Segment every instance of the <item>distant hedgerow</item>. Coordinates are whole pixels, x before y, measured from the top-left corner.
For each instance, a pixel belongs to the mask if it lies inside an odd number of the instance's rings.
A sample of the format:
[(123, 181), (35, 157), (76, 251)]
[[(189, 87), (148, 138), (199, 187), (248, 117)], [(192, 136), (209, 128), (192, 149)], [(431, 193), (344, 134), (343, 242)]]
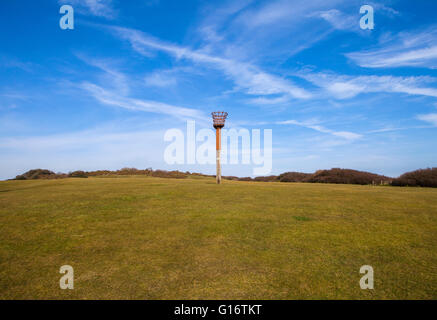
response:
[(68, 177), (79, 178), (88, 178), (88, 176), (86, 172), (82, 171), (76, 171), (69, 173)]
[(329, 170), (318, 170), (312, 175), (308, 178), (303, 181), (306, 182), (328, 183), (343, 184), (358, 184), (362, 185), (373, 184), (380, 184), (389, 183), (392, 179), (388, 177), (380, 175), (367, 172), (348, 169), (333, 168)]
[[(266, 182), (297, 182), (320, 183), (372, 185), (414, 186), (431, 187), (437, 187), (437, 168), (422, 169), (406, 173), (395, 179), (381, 175), (368, 172), (348, 169), (335, 168), (327, 170), (319, 170), (314, 173), (287, 172), (277, 175), (253, 177), (222, 176), (225, 180)], [(214, 177), (211, 175), (207, 175), (199, 173), (194, 173), (177, 171), (155, 170), (149, 168), (144, 170), (133, 168), (124, 168), (115, 171), (105, 170), (91, 171), (87, 172), (83, 171), (75, 171), (68, 174), (60, 173), (55, 173), (49, 170), (43, 169), (37, 169), (31, 170), (21, 175), (16, 176), (15, 180), (51, 179), (55, 179), (71, 177), (76, 178), (83, 178), (99, 176), (113, 176), (142, 175), (155, 177), (183, 179), (189, 177)]]
[(21, 175), (16, 176), (15, 180), (27, 180), (46, 179), (55, 179), (62, 178), (66, 177), (66, 175), (61, 173), (62, 174), (58, 174), (46, 169), (32, 169), (34, 170), (30, 170), (25, 173)]
[(392, 183), (393, 186), (410, 186), (433, 187), (437, 187), (437, 167), (432, 168), (421, 169), (414, 171), (405, 173), (398, 178), (393, 180)]

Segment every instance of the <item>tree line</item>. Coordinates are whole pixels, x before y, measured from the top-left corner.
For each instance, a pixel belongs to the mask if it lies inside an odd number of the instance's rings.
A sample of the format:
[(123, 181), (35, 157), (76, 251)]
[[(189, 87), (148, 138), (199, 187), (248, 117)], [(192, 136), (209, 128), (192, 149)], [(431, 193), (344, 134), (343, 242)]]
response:
[[(223, 176), (223, 178), (228, 180), (243, 181), (266, 182), (291, 182), (314, 183), (350, 184), (367, 185), (382, 185), (422, 187), (437, 187), (437, 167), (432, 168), (421, 169), (405, 173), (397, 178), (393, 178), (368, 172), (349, 169), (334, 168), (327, 170), (319, 170), (313, 173), (291, 172), (286, 172), (279, 175), (262, 176), (253, 178), (249, 177)], [(52, 171), (44, 169), (35, 169), (18, 176), (12, 180), (56, 179), (69, 178), (85, 178), (97, 176), (118, 176), (141, 175), (155, 177), (184, 179), (184, 178), (200, 176), (203, 177), (213, 177), (212, 175), (208, 175), (192, 172), (170, 171), (162, 170), (127, 168), (114, 171), (108, 170), (86, 171), (75, 171), (68, 173), (56, 173)]]

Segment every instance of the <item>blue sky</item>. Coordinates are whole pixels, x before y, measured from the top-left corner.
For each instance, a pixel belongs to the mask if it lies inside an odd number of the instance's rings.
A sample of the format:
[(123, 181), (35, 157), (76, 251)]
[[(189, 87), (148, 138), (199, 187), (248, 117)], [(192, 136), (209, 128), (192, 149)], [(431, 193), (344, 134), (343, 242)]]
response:
[[(395, 176), (414, 169), (436, 166), (437, 152), (437, 3), (433, 1), (409, 1), (299, 0), (241, 1), (51, 0), (31, 1), (1, 1), (0, 9), (0, 179), (7, 179), (33, 168), (43, 168), (65, 172), (75, 170), (118, 169), (124, 167), (175, 169), (214, 173), (214, 165), (167, 165), (162, 158), (167, 144), (163, 138), (165, 131), (172, 128), (185, 129), (187, 119), (196, 119), (196, 129), (212, 127), (208, 118), (211, 111), (226, 110), (229, 114), (228, 128), (273, 129), (273, 174), (289, 171), (311, 172), (332, 167), (350, 168)], [(75, 30), (62, 30), (59, 26), (59, 10), (62, 4), (70, 4), (75, 10)], [(360, 7), (365, 4), (373, 5), (375, 15), (374, 30), (360, 30)], [(252, 166), (228, 165), (223, 168), (223, 175), (251, 176)]]

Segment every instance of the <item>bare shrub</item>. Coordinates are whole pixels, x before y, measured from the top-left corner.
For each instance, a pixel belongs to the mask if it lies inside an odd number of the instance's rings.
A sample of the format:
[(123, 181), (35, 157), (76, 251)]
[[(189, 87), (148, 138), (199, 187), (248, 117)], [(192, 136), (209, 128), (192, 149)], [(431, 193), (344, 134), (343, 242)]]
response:
[(88, 176), (86, 172), (82, 171), (73, 171), (75, 172), (70, 172), (68, 175), (68, 177), (77, 178), (88, 178)]
[(63, 175), (57, 174), (49, 170), (43, 169), (32, 169), (34, 170), (30, 170), (25, 173), (21, 175), (16, 176), (15, 180), (27, 180), (46, 179), (55, 179), (64, 177)]
[(260, 176), (256, 177), (253, 179), (254, 181), (263, 182), (277, 182), (278, 180), (278, 176), (272, 175), (270, 176)]
[(391, 178), (384, 176), (367, 172), (348, 169), (333, 168), (329, 170), (318, 170), (312, 175), (308, 178), (304, 180), (305, 182), (322, 183), (348, 184), (361, 184), (359, 185), (373, 184), (377, 181), (390, 181)]
[(171, 178), (182, 179), (187, 177), (187, 174), (184, 173), (179, 171), (172, 171), (160, 170), (156, 170), (151, 173), (151, 176), (156, 177), (167, 178)]
[(410, 186), (433, 187), (437, 187), (437, 167), (432, 168), (421, 169), (410, 172), (404, 173), (398, 178), (393, 180), (391, 184), (394, 186)]
[(302, 182), (312, 176), (313, 175), (309, 173), (293, 172), (287, 172), (283, 173), (278, 176), (278, 180), (281, 182)]

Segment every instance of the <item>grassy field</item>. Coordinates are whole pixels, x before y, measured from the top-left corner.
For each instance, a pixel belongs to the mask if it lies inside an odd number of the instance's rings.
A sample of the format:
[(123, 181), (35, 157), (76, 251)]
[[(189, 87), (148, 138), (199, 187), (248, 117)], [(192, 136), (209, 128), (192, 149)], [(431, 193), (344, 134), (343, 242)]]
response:
[[(225, 182), (219, 187), (209, 178), (175, 180), (136, 176), (124, 177), (0, 182), (0, 299), (310, 299), (437, 299), (437, 189), (282, 183)], [(67, 264), (74, 266), (75, 290), (60, 290), (59, 285), (59, 267)], [(361, 265), (372, 265), (375, 273), (375, 290), (361, 290), (359, 284)]]

